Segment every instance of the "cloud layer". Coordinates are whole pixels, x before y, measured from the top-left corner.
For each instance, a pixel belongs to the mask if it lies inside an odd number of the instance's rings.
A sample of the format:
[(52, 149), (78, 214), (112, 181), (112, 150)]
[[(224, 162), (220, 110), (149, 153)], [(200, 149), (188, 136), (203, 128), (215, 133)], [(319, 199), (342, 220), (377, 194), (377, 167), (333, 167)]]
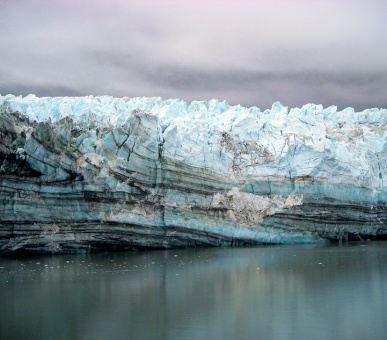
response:
[(387, 6), (385, 1), (340, 0), (258, 1), (197, 0), (177, 1), (144, 0), (140, 1), (100, 0), (73, 1), (23, 0), (18, 1), (2, 0), (0, 4), (0, 93), (26, 94), (33, 93), (42, 96), (105, 94), (116, 96), (148, 96), (177, 97), (187, 100), (216, 98), (234, 104), (255, 105), (264, 110), (277, 100), (288, 106), (299, 106), (309, 102), (326, 105), (351, 106), (358, 110), (370, 107), (387, 107), (387, 39), (385, 39)]

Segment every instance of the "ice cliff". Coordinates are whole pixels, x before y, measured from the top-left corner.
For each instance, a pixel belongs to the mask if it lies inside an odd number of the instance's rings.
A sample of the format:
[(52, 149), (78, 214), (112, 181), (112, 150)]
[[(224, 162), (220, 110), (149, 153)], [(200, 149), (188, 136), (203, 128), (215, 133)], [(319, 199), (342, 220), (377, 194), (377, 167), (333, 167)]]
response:
[(60, 253), (153, 248), (313, 242), (332, 240), (387, 238), (387, 109), (371, 109), (356, 113), (351, 107), (339, 112), (335, 106), (326, 108), (311, 104), (289, 110), (278, 102), (264, 112), (255, 107), (229, 106), (226, 102), (210, 101), (195, 101), (188, 105), (183, 101), (154, 98), (114, 98), (105, 96), (41, 98), (31, 95), (23, 97), (0, 96), (0, 254), (29, 251)]

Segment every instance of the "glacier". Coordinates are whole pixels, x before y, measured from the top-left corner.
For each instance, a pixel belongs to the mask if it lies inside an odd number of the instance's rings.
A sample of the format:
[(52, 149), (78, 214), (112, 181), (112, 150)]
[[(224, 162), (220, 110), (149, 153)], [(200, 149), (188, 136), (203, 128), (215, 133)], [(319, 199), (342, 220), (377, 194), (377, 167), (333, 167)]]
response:
[(336, 105), (324, 109), (322, 105), (309, 104), (291, 110), (277, 102), (264, 112), (256, 107), (231, 106), (225, 101), (194, 101), (190, 104), (178, 99), (163, 100), (159, 97), (147, 98), (116, 98), (105, 96), (39, 98), (33, 95), (23, 96), (5, 95), (0, 98), (0, 255), (30, 252), (61, 254), (154, 248), (221, 246), (238, 246), (260, 244), (306, 243), (374, 239), (387, 239), (387, 110), (374, 108), (356, 112), (351, 107), (338, 112)]

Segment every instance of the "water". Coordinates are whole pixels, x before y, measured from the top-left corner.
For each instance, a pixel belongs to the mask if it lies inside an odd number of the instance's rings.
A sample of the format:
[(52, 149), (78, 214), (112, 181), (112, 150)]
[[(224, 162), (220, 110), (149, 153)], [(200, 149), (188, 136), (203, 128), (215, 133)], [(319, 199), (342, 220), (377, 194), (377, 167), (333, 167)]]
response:
[(294, 247), (221, 248), (159, 251), (46, 257), (33, 257), (14, 259), (0, 259), (0, 339), (296, 339), (386, 339), (387, 332), (387, 242), (381, 241), (346, 245)]

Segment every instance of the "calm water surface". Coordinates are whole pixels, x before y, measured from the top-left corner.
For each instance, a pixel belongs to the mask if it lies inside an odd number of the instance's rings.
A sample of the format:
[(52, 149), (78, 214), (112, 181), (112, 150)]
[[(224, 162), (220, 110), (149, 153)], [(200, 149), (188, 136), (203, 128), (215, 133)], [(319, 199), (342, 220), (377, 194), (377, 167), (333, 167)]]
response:
[(14, 259), (0, 259), (0, 339), (268, 339), (387, 339), (387, 241), (345, 245), (294, 247), (223, 248), (139, 252), (108, 254), (33, 257)]

